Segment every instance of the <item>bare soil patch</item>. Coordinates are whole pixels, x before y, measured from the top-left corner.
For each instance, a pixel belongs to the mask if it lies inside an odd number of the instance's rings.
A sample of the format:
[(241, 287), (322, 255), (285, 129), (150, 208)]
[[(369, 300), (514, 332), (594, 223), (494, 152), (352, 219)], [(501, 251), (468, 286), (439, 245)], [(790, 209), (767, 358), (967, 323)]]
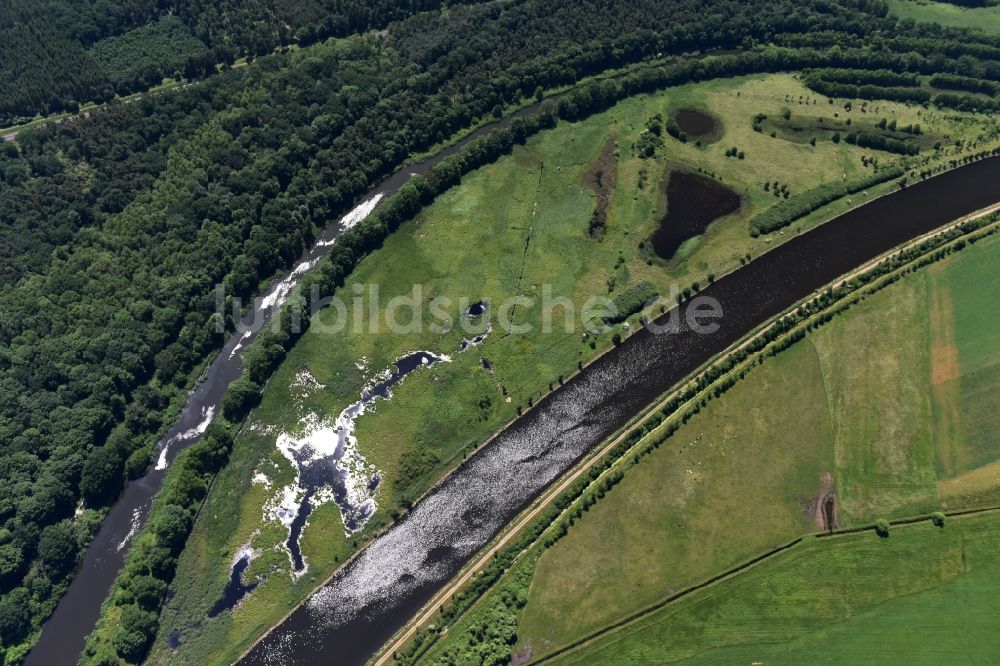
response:
[(615, 154), (615, 141), (610, 136), (602, 146), (597, 156), (583, 176), (583, 185), (594, 192), (596, 196), (596, 205), (588, 226), (588, 233), (591, 238), (598, 240), (602, 239), (607, 225), (607, 219), (615, 186), (616, 159)]
[(952, 296), (946, 287), (932, 285), (930, 297), (930, 330), (931, 344), (930, 355), (931, 391), (935, 416), (935, 436), (940, 463), (947, 477), (956, 474), (962, 466), (960, 440), (961, 412), (960, 406), (961, 394), (959, 379), (960, 369), (954, 326), (954, 306)]
[(523, 666), (529, 662), (533, 656), (533, 652), (530, 646), (525, 646), (513, 654), (511, 658), (511, 666)]
[(816, 495), (807, 502), (805, 508), (806, 513), (812, 516), (817, 527), (825, 531), (836, 529), (840, 526), (835, 486), (833, 478), (829, 472), (825, 472), (820, 478), (820, 487)]

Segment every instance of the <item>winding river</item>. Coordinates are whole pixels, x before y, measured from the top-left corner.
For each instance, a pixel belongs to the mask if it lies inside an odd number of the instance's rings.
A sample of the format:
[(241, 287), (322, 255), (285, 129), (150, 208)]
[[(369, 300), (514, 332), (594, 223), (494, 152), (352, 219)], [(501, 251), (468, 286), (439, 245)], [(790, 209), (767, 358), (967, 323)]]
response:
[[(251, 650), (241, 663), (257, 665), (316, 664), (362, 664), (483, 546), (554, 479), (678, 381), (758, 325), (824, 285), (886, 251), (960, 217), (1000, 201), (1000, 156), (953, 170), (872, 201), (791, 239), (701, 291), (718, 300), (724, 313), (714, 334), (698, 334), (686, 327), (671, 335), (642, 329), (543, 400), (462, 465), (427, 495), (403, 521), (392, 527)], [(693, 301), (678, 308), (682, 319)]]
[(90, 544), (77, 574), (52, 615), (45, 623), (39, 640), (24, 662), (28, 666), (47, 666), (76, 663), (89, 634), (99, 618), (101, 606), (121, 568), (131, 539), (145, 524), (153, 498), (163, 484), (166, 469), (179, 452), (198, 441), (213, 416), (221, 412), (221, 401), (227, 389), (242, 373), (242, 352), (250, 346), (284, 300), (294, 289), (303, 275), (329, 253), (337, 238), (346, 230), (368, 215), (381, 198), (392, 195), (413, 176), (426, 174), (434, 164), (462, 149), (465, 145), (497, 128), (508, 126), (513, 119), (536, 112), (541, 104), (537, 103), (522, 108), (509, 116), (481, 126), (431, 157), (419, 162), (405, 165), (370, 192), (356, 208), (326, 228), (290, 271), (276, 277), (265, 294), (257, 299), (236, 333), (232, 334), (192, 391), (177, 421), (159, 443), (159, 457), (155, 466), (142, 478), (129, 483), (111, 508), (98, 533)]

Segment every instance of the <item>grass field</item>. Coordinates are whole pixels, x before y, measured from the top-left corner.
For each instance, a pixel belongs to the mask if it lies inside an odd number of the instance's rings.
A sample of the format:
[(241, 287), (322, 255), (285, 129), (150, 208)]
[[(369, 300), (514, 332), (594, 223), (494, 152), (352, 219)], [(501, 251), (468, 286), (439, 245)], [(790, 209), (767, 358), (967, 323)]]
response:
[[(527, 558), (534, 572), (519, 621), (517, 651), (537, 656), (548, 653), (801, 534), (823, 529), (817, 501), (829, 492), (836, 492), (836, 525), (847, 527), (946, 508), (1000, 505), (1000, 448), (995, 437), (1000, 351), (996, 340), (1000, 309), (989, 297), (1000, 287), (1000, 238), (993, 237), (896, 283), (869, 298), (759, 368), (683, 426), (670, 440), (634, 467), (606, 497), (588, 510), (558, 543)], [(683, 623), (669, 639), (683, 646), (680, 653), (618, 647), (619, 663), (663, 662), (705, 652), (705, 663), (747, 663), (757, 660), (752, 650), (713, 651), (740, 639), (707, 632), (683, 639)], [(900, 615), (857, 620), (891, 631), (927, 609), (899, 601)], [(462, 641), (463, 629), (478, 614), (461, 621), (428, 655), (428, 664)], [(825, 600), (829, 589), (804, 589), (800, 595)], [(926, 603), (943, 605), (953, 593), (946, 590)], [(892, 647), (908, 640), (905, 633), (885, 638)], [(793, 621), (794, 636), (806, 633), (801, 621)], [(832, 608), (843, 608), (839, 592), (833, 592)], [(788, 663), (795, 663), (807, 653), (792, 651)], [(783, 660), (768, 652), (764, 663)], [(489, 609), (492, 593), (479, 606)]]
[(747, 571), (661, 609), (628, 626), (552, 662), (562, 664), (791, 664), (814, 663), (887, 664), (995, 663), (1000, 656), (1000, 634), (994, 629), (1000, 606), (1000, 516), (993, 514), (948, 520), (943, 528), (933, 527), (929, 521), (893, 529), (885, 540), (869, 531), (854, 535), (810, 540)]
[[(262, 403), (238, 439), (231, 463), (218, 477), (178, 566), (174, 596), (166, 605), (151, 663), (228, 663), (356, 549), (359, 540), (390, 521), (392, 510), (417, 496), (450, 467), (555, 383), (611, 344), (611, 330), (584, 340), (580, 331), (543, 334), (539, 327), (543, 286), (578, 305), (593, 295), (615, 296), (628, 286), (646, 280), (665, 293), (672, 282), (684, 286), (736, 268), (746, 253), (760, 253), (781, 236), (750, 238), (746, 219), (779, 199), (763, 189), (763, 181), (786, 183), (793, 195), (825, 180), (863, 172), (864, 149), (830, 142), (805, 146), (752, 131), (755, 113), (778, 113), (787, 105), (829, 110), (791, 76), (781, 75), (710, 82), (628, 100), (605, 113), (540, 134), (510, 156), (475, 172), (387, 240), (383, 248), (361, 263), (341, 293), (377, 283), (380, 314), (392, 297), (410, 295), (414, 284), (422, 285), (421, 303), (437, 296), (499, 303), (516, 294), (536, 299), (535, 307), (518, 307), (516, 322), (535, 325), (525, 336), (493, 331), (481, 346), (459, 354), (463, 331), (394, 333), (355, 328), (351, 311), (347, 330), (332, 336), (315, 326), (300, 341), (267, 386)], [(328, 503), (311, 515), (301, 542), (309, 570), (294, 579), (282, 543), (288, 533), (275, 521), (261, 519), (279, 489), (294, 480), (295, 470), (274, 446), (280, 432), (299, 433), (308, 414), (330, 419), (356, 399), (367, 381), (401, 355), (418, 349), (451, 355), (451, 361), (412, 373), (385, 402), (356, 422), (359, 450), (382, 474), (377, 511), (364, 532), (346, 537), (338, 510)], [(703, 238), (686, 244), (683, 256), (667, 262), (649, 259), (642, 247), (664, 209), (662, 181), (674, 167), (699, 168), (715, 175), (743, 196), (742, 211), (714, 224)], [(834, 429), (828, 438), (817, 438), (809, 458), (790, 459), (800, 446), (788, 445), (788, 487), (754, 489), (775, 494), (773, 505), (785, 504), (769, 520), (769, 528), (738, 545), (747, 552), (787, 531), (800, 532), (808, 522), (794, 502), (816, 492), (838, 446)], [(654, 159), (640, 160), (634, 147), (648, 118), (684, 107), (704, 108), (723, 122), (722, 140), (705, 147), (669, 140)], [(236, 551), (249, 544), (259, 553), (247, 574), (267, 578), (236, 610), (207, 622), (205, 614), (222, 592)], [(971, 139), (983, 131), (979, 118), (881, 102), (869, 111)], [(614, 175), (603, 241), (587, 238), (596, 195), (586, 173), (610, 160)], [(736, 455), (705, 462), (690, 454), (692, 469), (716, 463), (711, 473), (721, 479), (738, 474)], [(690, 502), (704, 502), (704, 516), (741, 507), (739, 495), (709, 501), (696, 494)], [(770, 416), (762, 412), (760, 421), (730, 435), (753, 437), (763, 456), (768, 448), (763, 429)], [(838, 201), (797, 226), (814, 224), (849, 205)], [(297, 380), (306, 369), (322, 388), (305, 392)], [(686, 553), (693, 569), (676, 578), (680, 582), (696, 575), (701, 554)], [(721, 552), (703, 554), (719, 565), (739, 555)], [(181, 649), (167, 649), (165, 637), (180, 631)], [(724, 156), (731, 145), (747, 152), (744, 161)], [(714, 529), (729, 530), (736, 520), (719, 518)], [(933, 478), (920, 481), (933, 493)], [(704, 441), (691, 449), (718, 446)], [(896, 159), (883, 153), (882, 164)]]
[(978, 29), (990, 34), (1000, 34), (1000, 6), (968, 8), (945, 2), (935, 2), (931, 0), (889, 0), (890, 15), (903, 19), (911, 19), (918, 22), (937, 23), (948, 26), (964, 28)]
[[(820, 490), (819, 475), (830, 473), (837, 496), (837, 517), (841, 527), (862, 524), (883, 516), (892, 517), (990, 502), (999, 487), (976, 468), (1000, 458), (1000, 445), (995, 437), (1000, 359), (1000, 308), (989, 298), (1000, 286), (1000, 241), (992, 238), (871, 297), (753, 373), (674, 436), (675, 445), (658, 449), (540, 559), (521, 624), (520, 640), (539, 653), (571, 641), (688, 584), (810, 529), (803, 504)], [(592, 543), (617, 543), (616, 550), (593, 553)]]

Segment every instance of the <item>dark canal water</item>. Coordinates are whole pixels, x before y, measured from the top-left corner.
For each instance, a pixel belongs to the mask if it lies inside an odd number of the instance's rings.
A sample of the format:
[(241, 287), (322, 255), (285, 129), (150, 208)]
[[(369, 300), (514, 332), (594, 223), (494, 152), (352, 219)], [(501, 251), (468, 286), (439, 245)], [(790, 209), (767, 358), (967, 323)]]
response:
[[(674, 334), (655, 334), (644, 328), (541, 402), (427, 495), (404, 520), (389, 530), (251, 651), (243, 663), (275, 665), (298, 664), (352, 665), (364, 663), (397, 630), (493, 536), (562, 472), (695, 368), (771, 316), (777, 314), (825, 284), (896, 245), (1000, 200), (1000, 158), (991, 158), (936, 177), (874, 201), (792, 239), (703, 290), (702, 295), (717, 298), (725, 313), (715, 334), (698, 335), (686, 327)], [(684, 318), (690, 302), (678, 312)]]

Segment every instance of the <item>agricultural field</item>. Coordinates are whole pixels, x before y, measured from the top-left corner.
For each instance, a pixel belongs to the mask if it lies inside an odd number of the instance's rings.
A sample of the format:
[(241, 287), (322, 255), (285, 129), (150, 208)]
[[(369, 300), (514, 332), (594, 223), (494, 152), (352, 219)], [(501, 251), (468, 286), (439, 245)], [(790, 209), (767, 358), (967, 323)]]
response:
[[(637, 466), (550, 548), (537, 551), (522, 563), (524, 608), (518, 612), (515, 653), (523, 660), (549, 653), (804, 534), (868, 525), (876, 520), (1000, 505), (1000, 446), (995, 437), (1000, 376), (1000, 309), (989, 299), (999, 286), (1000, 238), (993, 236), (877, 292), (750, 373), (721, 398), (712, 402)], [(816, 647), (853, 662), (877, 636), (888, 646), (940, 656), (956, 646), (954, 641), (940, 640), (940, 652), (925, 652), (939, 628), (954, 627), (967, 595), (995, 575), (1000, 560), (995, 557), (997, 517), (949, 520), (944, 531), (918, 524), (893, 531), (887, 540), (871, 533), (810, 541), (731, 579), (679, 601), (565, 659), (572, 663), (600, 663), (616, 656), (616, 663), (644, 663), (655, 653), (670, 661), (698, 657), (706, 663), (794, 663)], [(477, 610), (461, 621), (428, 655), (424, 663), (449, 662), (442, 656), (462, 643), (466, 626), (483, 615)], [(973, 524), (980, 555), (957, 570), (949, 568)], [(941, 623), (920, 643), (900, 627), (922, 627), (942, 615)], [(996, 589), (987, 586), (967, 600), (988, 610)], [(983, 634), (982, 654), (995, 654), (998, 646)], [(476, 608), (489, 609), (498, 595), (492, 592)], [(929, 552), (909, 561), (909, 550)], [(776, 611), (761, 613), (770, 598)], [(869, 652), (876, 662), (885, 652)]]
[(976, 29), (992, 35), (1000, 34), (1000, 5), (974, 7), (966, 7), (947, 2), (936, 2), (932, 0), (889, 0), (890, 14), (904, 20), (909, 19), (919, 22), (932, 23), (961, 28)]
[[(240, 434), (230, 464), (217, 478), (179, 563), (175, 595), (166, 605), (151, 663), (215, 663), (232, 660), (350, 555), (360, 543), (421, 494), (436, 479), (555, 384), (611, 345), (612, 329), (588, 336), (562, 330), (564, 310), (556, 309), (555, 332), (543, 334), (540, 303), (550, 284), (552, 298), (567, 297), (578, 307), (590, 296), (618, 297), (631, 286), (649, 284), (662, 294), (732, 270), (785, 235), (750, 238), (746, 220), (782, 199), (763, 183), (780, 182), (791, 196), (832, 178), (846, 178), (872, 171), (871, 158), (887, 165), (900, 157), (831, 141), (811, 145), (773, 138), (752, 128), (755, 114), (834, 113), (832, 105), (806, 90), (792, 75), (773, 75), (709, 82), (623, 101), (608, 112), (537, 135), (511, 156), (473, 173), (387, 240), (384, 247), (358, 267), (339, 294), (349, 294), (344, 330), (331, 334), (326, 324), (310, 328), (269, 382), (262, 402)], [(838, 462), (837, 421), (823, 419), (807, 430), (814, 439), (770, 448), (766, 413), (758, 421), (728, 431), (716, 442), (722, 419), (704, 424), (683, 451), (688, 467), (670, 473), (691, 495), (676, 497), (667, 515), (659, 501), (644, 500), (649, 517), (669, 526), (683, 519), (689, 503), (713, 521), (687, 520), (691, 531), (744, 532), (740, 542), (704, 552), (663, 538), (687, 569), (667, 570), (665, 556), (636, 587), (651, 595), (754, 552), (786, 534), (799, 534), (813, 524), (801, 505), (823, 490), (825, 475), (860, 463), (850, 456)], [(335, 428), (334, 421), (384, 369), (417, 349), (448, 358), (415, 370), (354, 423), (360, 475), (378, 474), (372, 514), (348, 534), (337, 506), (326, 496), (308, 516), (299, 543), (305, 567), (297, 572), (286, 544), (298, 497), (296, 469), (275, 443), (308, 441), (316, 445)], [(711, 225), (703, 236), (690, 240), (669, 260), (656, 257), (647, 243), (665, 209), (664, 182), (674, 168), (709, 175), (739, 194), (741, 209)], [(876, 113), (974, 143), (996, 132), (982, 117), (879, 102), (836, 113), (859, 119)], [(665, 134), (648, 159), (640, 156), (645, 129), (658, 113), (664, 119), (687, 107), (708, 112), (719, 125), (715, 142), (679, 141)], [(764, 530), (745, 514), (739, 492), (709, 499), (700, 488), (746, 478), (746, 461), (723, 445), (746, 438), (754, 442), (760, 474), (752, 491), (768, 496), (771, 509)], [(451, 331), (390, 332), (384, 315), (391, 300), (401, 296), (425, 305), (438, 296), (451, 299), (446, 312), (457, 324)], [(588, 596), (589, 586), (562, 580), (580, 595), (564, 595), (564, 606), (582, 615), (559, 640), (604, 621), (625, 606)], [(465, 310), (475, 301), (498, 304), (516, 295), (532, 297), (537, 304), (515, 309), (514, 323), (532, 325), (532, 332), (514, 337), (484, 324), (497, 313), (468, 318)], [(205, 620), (229, 579), (231, 565), (248, 552), (254, 554), (243, 580), (260, 583), (233, 611)], [(922, 468), (893, 472), (918, 489), (898, 503), (910, 509), (933, 504), (933, 473), (925, 480)], [(810, 350), (811, 376), (801, 376), (799, 390), (788, 389), (788, 400), (824, 397), (822, 352)], [(789, 483), (778, 488), (762, 480), (768, 462), (781, 459)], [(836, 201), (795, 227), (803, 229), (850, 206)], [(919, 160), (944, 160), (958, 149), (950, 147)], [(800, 432), (800, 422), (791, 410), (784, 430)], [(638, 553), (648, 547), (633, 526), (632, 543)], [(397, 308), (398, 322), (411, 322), (413, 309)], [(662, 474), (638, 482), (654, 488), (666, 481)], [(861, 498), (843, 510), (867, 515)], [(777, 383), (778, 363), (759, 376)], [(319, 316), (332, 326), (336, 314), (329, 307)], [(166, 647), (169, 636), (180, 640), (177, 651)], [(743, 158), (726, 155), (733, 146), (744, 152)], [(553, 640), (527, 631), (530, 640)]]
[(797, 664), (813, 662), (819, 657), (832, 663), (885, 664), (993, 663), (1000, 654), (1000, 636), (992, 629), (1000, 605), (997, 582), (1000, 571), (1000, 517), (995, 513), (947, 520), (941, 529), (929, 521), (893, 528), (884, 540), (871, 532), (807, 541), (742, 573), (669, 606), (551, 663), (566, 664), (680, 663), (685, 664)]

